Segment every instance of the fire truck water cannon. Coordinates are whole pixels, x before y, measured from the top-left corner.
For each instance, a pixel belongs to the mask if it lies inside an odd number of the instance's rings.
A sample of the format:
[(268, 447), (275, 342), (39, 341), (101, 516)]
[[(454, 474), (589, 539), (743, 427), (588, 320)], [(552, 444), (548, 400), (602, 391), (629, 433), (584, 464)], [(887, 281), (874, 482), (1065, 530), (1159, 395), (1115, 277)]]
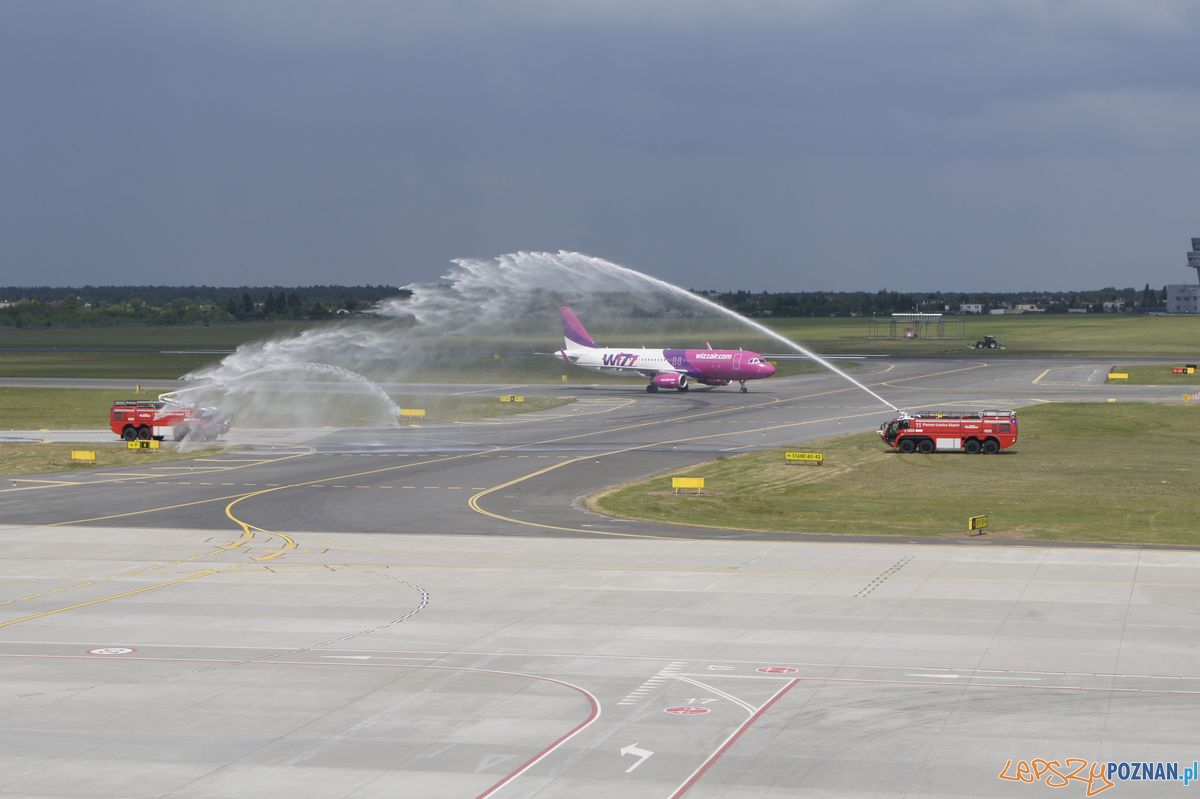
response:
[(230, 416), (214, 406), (190, 405), (171, 398), (161, 398), (156, 401), (127, 400), (114, 402), (110, 409), (110, 430), (127, 441), (156, 439), (161, 440), (169, 436), (177, 441), (190, 440), (212, 441), (230, 430)]
[(992, 454), (1014, 446), (1018, 437), (1018, 419), (1015, 411), (988, 410), (984, 411), (949, 411), (914, 413), (902, 413), (879, 427), (879, 435), (892, 448), (906, 454), (917, 452), (926, 454), (938, 451), (959, 451), (971, 454), (981, 453)]

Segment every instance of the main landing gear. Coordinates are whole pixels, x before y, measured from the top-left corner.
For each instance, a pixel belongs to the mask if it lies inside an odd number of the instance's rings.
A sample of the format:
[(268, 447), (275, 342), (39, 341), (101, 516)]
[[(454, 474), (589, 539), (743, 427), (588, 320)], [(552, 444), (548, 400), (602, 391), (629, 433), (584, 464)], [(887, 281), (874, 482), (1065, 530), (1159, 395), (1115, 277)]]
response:
[(654, 393), (658, 391), (658, 387), (655, 383), (651, 383), (647, 385), (646, 390), (649, 393)]

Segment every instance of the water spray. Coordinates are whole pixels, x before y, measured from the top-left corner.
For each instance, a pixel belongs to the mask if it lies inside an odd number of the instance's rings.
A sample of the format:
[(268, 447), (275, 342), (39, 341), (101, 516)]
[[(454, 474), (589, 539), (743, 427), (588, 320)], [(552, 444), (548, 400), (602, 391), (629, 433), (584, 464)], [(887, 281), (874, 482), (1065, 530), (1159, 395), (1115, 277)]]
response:
[(635, 315), (662, 316), (665, 301), (677, 309), (702, 307), (751, 328), (821, 365), (893, 410), (900, 409), (845, 372), (791, 339), (712, 301), (668, 282), (600, 258), (570, 251), (551, 252), (518, 252), (487, 259), (457, 259), (439, 283), (406, 285), (412, 294), (377, 303), (371, 321), (353, 320), (312, 327), (294, 335), (242, 345), (217, 365), (185, 376), (199, 384), (162, 395), (163, 402), (179, 401), (190, 392), (225, 394), (224, 399), (247, 403), (246, 410), (280, 418), (291, 416), (327, 425), (333, 409), (322, 410), (311, 393), (271, 391), (271, 381), (256, 381), (248, 378), (291, 370), (348, 381), (380, 401), (394, 424), (400, 410), (376, 380), (405, 383), (417, 369), (439, 364), (440, 353), (453, 357), (457, 337), (492, 339), (523, 326), (525, 335), (539, 335), (539, 329), (531, 326), (545, 310), (587, 298), (600, 303), (614, 296)]
[(385, 315), (409, 315), (416, 319), (419, 326), (436, 328), (499, 325), (524, 312), (538, 292), (560, 285), (574, 294), (622, 289), (632, 290), (636, 302), (636, 289), (650, 286), (677, 298), (702, 306), (754, 329), (811, 359), (895, 411), (900, 409), (828, 361), (787, 337), (710, 300), (655, 277), (601, 258), (571, 251), (553, 252), (518, 252), (491, 259), (455, 259), (455, 270), (443, 276), (445, 283), (435, 286), (409, 285), (413, 293), (410, 299), (386, 301), (377, 309)]
[(812, 352), (796, 342), (769, 328), (717, 303), (662, 280), (610, 262), (604, 262), (613, 268), (625, 271), (656, 286), (709, 308), (752, 328), (792, 348), (843, 378), (894, 410), (900, 412), (899, 408), (825, 359)]

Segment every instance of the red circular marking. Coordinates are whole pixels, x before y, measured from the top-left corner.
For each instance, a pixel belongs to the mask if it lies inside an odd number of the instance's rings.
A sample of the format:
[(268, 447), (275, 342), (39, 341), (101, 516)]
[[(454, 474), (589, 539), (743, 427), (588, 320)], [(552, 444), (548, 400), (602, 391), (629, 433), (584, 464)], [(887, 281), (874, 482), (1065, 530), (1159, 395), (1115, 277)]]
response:
[(756, 669), (757, 672), (767, 674), (790, 674), (798, 672), (796, 668), (779, 666), (764, 666)]
[(674, 706), (665, 708), (664, 712), (679, 715), (699, 715), (709, 713), (709, 708), (690, 706)]

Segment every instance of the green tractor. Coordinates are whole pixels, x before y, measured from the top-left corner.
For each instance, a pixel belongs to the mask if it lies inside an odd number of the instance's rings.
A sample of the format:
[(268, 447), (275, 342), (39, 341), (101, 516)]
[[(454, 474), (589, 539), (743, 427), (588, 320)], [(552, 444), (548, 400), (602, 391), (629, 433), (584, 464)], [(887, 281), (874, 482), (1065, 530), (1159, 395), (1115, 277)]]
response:
[(986, 334), (983, 338), (968, 346), (968, 348), (975, 349), (1004, 349), (1003, 345), (998, 342), (995, 337)]

